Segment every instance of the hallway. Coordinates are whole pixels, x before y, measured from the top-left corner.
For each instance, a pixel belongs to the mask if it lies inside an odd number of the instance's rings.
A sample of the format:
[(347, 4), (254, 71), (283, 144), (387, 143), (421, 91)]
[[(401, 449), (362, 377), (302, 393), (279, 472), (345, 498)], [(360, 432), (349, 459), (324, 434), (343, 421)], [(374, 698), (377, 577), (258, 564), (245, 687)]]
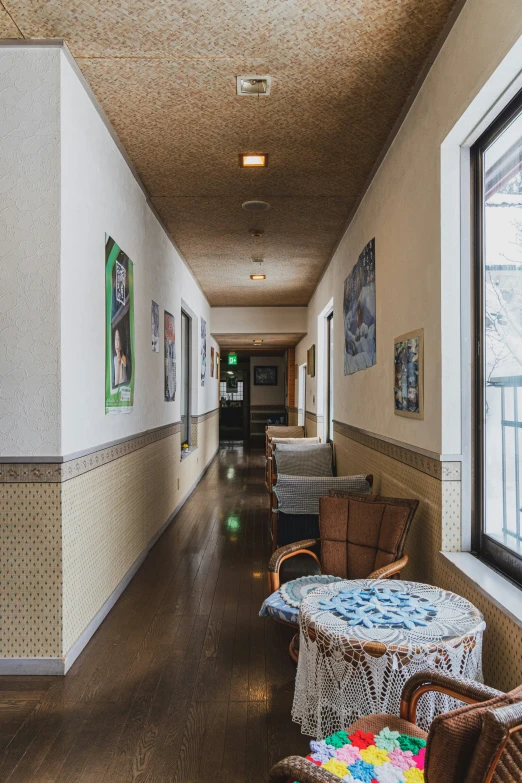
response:
[(266, 781), (268, 767), (287, 754), (306, 752), (307, 742), (290, 718), (295, 668), (287, 653), (291, 630), (258, 617), (258, 611), (266, 592), (266, 567), (270, 549), (268, 537), (268, 497), (263, 484), (263, 452), (249, 450), (240, 443), (222, 444), (218, 455), (175, 519), (148, 556), (140, 570), (66, 677), (1, 677), (0, 740), (2, 748), (1, 783), (121, 783), (132, 781), (147, 783), (226, 781)]

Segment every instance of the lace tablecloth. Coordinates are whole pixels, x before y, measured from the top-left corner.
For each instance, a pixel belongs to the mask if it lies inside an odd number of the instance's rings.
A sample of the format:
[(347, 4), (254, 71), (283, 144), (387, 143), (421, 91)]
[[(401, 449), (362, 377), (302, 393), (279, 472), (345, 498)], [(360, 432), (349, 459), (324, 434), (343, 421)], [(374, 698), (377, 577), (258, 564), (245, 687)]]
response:
[[(453, 593), (425, 584), (395, 580), (369, 580), (337, 581), (315, 590), (302, 600), (300, 612), (300, 647), (292, 715), (304, 733), (320, 739), (347, 727), (357, 719), (373, 713), (399, 714), (401, 689), (412, 674), (429, 669), (482, 681), (482, 637), (485, 625), (482, 615), (470, 602)], [(427, 730), (435, 715), (453, 709), (458, 703), (443, 694), (425, 694), (419, 700), (416, 723)]]

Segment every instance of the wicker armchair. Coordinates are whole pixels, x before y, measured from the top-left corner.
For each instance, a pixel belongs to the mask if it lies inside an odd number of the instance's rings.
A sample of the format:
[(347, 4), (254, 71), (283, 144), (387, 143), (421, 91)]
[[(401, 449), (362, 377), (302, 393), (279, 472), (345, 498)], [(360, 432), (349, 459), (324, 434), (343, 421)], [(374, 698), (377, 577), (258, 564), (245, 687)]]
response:
[(302, 426), (296, 426), (270, 425), (266, 427), (265, 434), (265, 484), (267, 491), (271, 492), (271, 483), (269, 480), (269, 473), (268, 475), (269, 466), (268, 457), (269, 459), (270, 444), (273, 438), (296, 439), (303, 439), (305, 436), (305, 428)]
[(319, 538), (319, 501), (331, 491), (364, 494), (370, 495), (374, 478), (370, 475), (339, 476), (291, 475), (280, 473), (273, 489), (271, 509), (272, 527), (272, 546), (274, 551), (279, 547), (304, 539)]
[[(432, 672), (420, 672), (412, 677), (403, 688), (400, 717), (389, 715), (373, 715), (360, 719), (346, 729), (347, 735), (358, 731), (378, 733), (386, 726), (401, 733), (427, 740), (424, 774), (425, 783), (520, 783), (522, 779), (522, 686), (506, 694), (472, 681)], [(289, 780), (299, 783), (339, 783), (339, 777), (298, 756), (291, 756), (277, 763), (270, 772), (270, 783), (282, 783)], [(430, 691), (443, 693), (466, 703), (464, 706), (439, 716), (433, 721), (427, 734), (415, 725), (417, 703), (422, 694)]]
[(322, 573), (349, 579), (398, 577), (409, 559), (404, 553), (405, 541), (418, 506), (419, 500), (392, 498), (375, 495), (364, 495), (330, 490), (332, 496), (319, 498), (319, 521), (320, 537), (303, 540), (283, 546), (273, 553), (268, 566), (269, 588), (271, 593), (280, 588), (281, 584), (301, 576)]

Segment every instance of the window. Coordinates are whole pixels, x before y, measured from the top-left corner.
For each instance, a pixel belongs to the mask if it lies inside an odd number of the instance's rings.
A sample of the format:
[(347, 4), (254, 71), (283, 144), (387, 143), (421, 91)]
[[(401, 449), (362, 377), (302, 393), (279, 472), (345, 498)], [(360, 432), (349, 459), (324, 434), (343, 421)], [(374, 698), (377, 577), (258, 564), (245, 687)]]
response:
[(480, 555), (515, 580), (522, 582), (522, 491), (521, 474), (522, 430), (522, 101), (519, 95), (495, 123), (474, 145), (476, 236), (475, 296), (476, 371), (476, 518), (475, 545)]
[(333, 313), (329, 314), (326, 319), (326, 347), (327, 365), (326, 369), (325, 420), (325, 439), (329, 442), (333, 442), (333, 396), (334, 384), (333, 375), (334, 364), (333, 341)]
[(238, 402), (243, 401), (243, 380), (237, 380), (227, 384), (227, 381), (220, 381), (220, 394), (221, 402)]
[(191, 392), (190, 373), (190, 335), (191, 319), (182, 309), (181, 314), (181, 400), (180, 404), (181, 408), (181, 443), (190, 443), (190, 396)]

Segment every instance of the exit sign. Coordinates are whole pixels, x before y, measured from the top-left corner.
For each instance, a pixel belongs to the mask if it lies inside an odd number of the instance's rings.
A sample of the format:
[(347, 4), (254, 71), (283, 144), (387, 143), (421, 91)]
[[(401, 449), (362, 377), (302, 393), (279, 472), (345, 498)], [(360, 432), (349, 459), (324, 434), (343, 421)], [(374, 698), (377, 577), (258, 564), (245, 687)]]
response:
[(237, 365), (237, 355), (235, 354), (229, 354), (228, 357), (228, 365)]

